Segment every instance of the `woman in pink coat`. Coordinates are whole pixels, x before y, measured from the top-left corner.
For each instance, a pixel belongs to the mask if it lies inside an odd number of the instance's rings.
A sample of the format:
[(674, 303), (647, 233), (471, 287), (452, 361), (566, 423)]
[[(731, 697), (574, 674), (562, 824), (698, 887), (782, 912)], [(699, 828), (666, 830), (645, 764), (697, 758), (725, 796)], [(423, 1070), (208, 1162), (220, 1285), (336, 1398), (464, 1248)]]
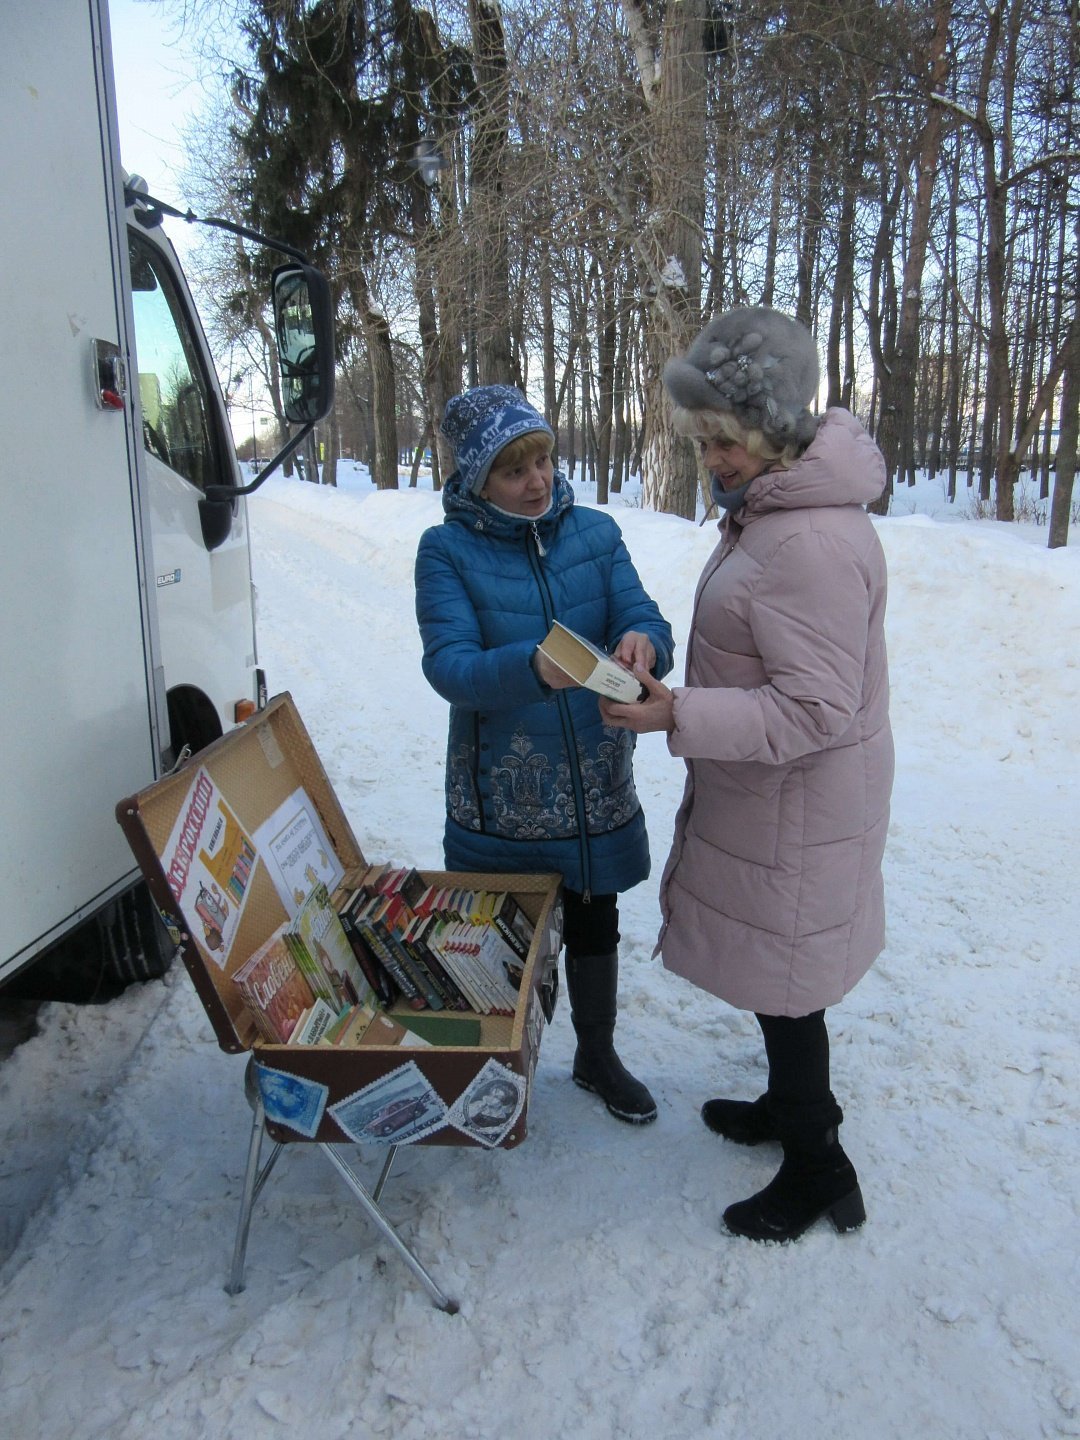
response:
[(771, 1184), (723, 1214), (730, 1231), (756, 1239), (793, 1239), (825, 1214), (841, 1232), (863, 1224), (865, 1212), (856, 1172), (838, 1140), (841, 1109), (831, 1091), (825, 1010), (855, 986), (884, 945), (883, 862), (893, 770), (885, 641), (886, 569), (882, 548), (864, 508), (885, 486), (884, 458), (856, 420), (845, 410), (831, 408), (819, 422), (809, 411), (820, 378), (815, 342), (804, 326), (766, 307), (748, 307), (717, 316), (663, 375), (678, 428), (698, 441), (724, 521), (720, 541), (698, 583), (688, 647), (685, 686), (672, 690), (643, 673), (648, 697), (638, 706), (602, 703), (605, 720), (638, 731), (666, 730), (670, 752), (686, 760), (686, 786), (661, 887), (663, 925), (658, 944), (666, 967), (732, 1004), (757, 1014), (770, 1071), (767, 1092), (756, 1100), (714, 1099), (702, 1106), (707, 1127), (740, 1145), (780, 1142), (784, 1160)]

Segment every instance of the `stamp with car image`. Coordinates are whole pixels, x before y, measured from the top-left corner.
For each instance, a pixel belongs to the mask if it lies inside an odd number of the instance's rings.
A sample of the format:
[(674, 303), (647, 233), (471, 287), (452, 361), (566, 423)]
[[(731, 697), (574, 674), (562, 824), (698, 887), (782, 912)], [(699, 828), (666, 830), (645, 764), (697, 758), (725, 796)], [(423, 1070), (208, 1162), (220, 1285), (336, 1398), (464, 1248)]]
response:
[(443, 1127), (446, 1123), (447, 1107), (415, 1063), (411, 1061), (330, 1107), (330, 1113), (343, 1131), (357, 1144), (386, 1143), (397, 1145), (411, 1143)]

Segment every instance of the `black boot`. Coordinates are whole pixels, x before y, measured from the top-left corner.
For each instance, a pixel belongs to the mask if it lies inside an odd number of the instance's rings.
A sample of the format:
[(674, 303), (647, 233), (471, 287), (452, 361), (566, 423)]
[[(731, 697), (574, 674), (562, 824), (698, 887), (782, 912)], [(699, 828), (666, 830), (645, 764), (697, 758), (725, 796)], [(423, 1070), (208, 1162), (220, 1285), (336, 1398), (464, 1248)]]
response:
[(781, 1139), (784, 1155), (780, 1170), (768, 1186), (747, 1200), (731, 1205), (724, 1213), (724, 1222), (732, 1233), (756, 1240), (793, 1240), (827, 1214), (840, 1234), (864, 1224), (866, 1213), (856, 1173), (838, 1140), (837, 1127), (843, 1116), (839, 1106), (831, 1099), (828, 1105), (799, 1106), (770, 1104), (770, 1111)]
[(780, 1138), (768, 1106), (768, 1095), (764, 1094), (752, 1102), (720, 1098), (706, 1101), (701, 1108), (702, 1119), (710, 1130), (739, 1145), (754, 1146), (766, 1141), (775, 1141)]
[(626, 1070), (615, 1051), (613, 1041), (617, 1007), (618, 953), (614, 951), (600, 955), (578, 956), (566, 951), (565, 970), (573, 1023), (578, 1041), (571, 1076), (577, 1085), (599, 1095), (612, 1115), (629, 1123), (644, 1124), (657, 1118), (657, 1106), (647, 1088)]

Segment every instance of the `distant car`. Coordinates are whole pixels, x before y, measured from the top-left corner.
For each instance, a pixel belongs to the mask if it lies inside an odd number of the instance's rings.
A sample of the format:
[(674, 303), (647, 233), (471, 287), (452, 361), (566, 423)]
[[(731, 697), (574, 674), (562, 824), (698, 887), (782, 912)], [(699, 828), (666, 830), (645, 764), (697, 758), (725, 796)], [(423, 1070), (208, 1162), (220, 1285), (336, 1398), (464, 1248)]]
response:
[(388, 1103), (364, 1127), (365, 1131), (382, 1136), (387, 1136), (403, 1128), (423, 1115), (429, 1107), (429, 1097), (425, 1095), (405, 1097)]

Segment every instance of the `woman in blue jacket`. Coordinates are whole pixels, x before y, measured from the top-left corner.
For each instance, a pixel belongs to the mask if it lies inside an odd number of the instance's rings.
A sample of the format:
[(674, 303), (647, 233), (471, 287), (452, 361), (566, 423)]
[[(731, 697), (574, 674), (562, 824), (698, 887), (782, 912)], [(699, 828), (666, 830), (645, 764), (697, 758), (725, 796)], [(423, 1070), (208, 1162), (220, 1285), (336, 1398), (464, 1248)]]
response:
[(457, 467), (443, 490), (444, 522), (421, 536), (416, 565), (417, 615), (424, 646), (423, 673), (451, 707), (446, 772), (445, 864), (452, 871), (560, 872), (564, 880), (565, 973), (577, 1043), (573, 1069), (574, 1082), (600, 1095), (611, 1114), (635, 1124), (651, 1121), (658, 1112), (648, 1089), (625, 1069), (614, 1050), (619, 941), (617, 895), (649, 876), (647, 829), (632, 779), (633, 732), (604, 726), (595, 693), (576, 686), (536, 650), (555, 618), (629, 665), (641, 663), (659, 679), (672, 668), (672, 630), (645, 592), (614, 520), (597, 510), (575, 508), (572, 488), (551, 463), (555, 434), (519, 390), (505, 385), (468, 390), (448, 403), (441, 430), (453, 447)]

